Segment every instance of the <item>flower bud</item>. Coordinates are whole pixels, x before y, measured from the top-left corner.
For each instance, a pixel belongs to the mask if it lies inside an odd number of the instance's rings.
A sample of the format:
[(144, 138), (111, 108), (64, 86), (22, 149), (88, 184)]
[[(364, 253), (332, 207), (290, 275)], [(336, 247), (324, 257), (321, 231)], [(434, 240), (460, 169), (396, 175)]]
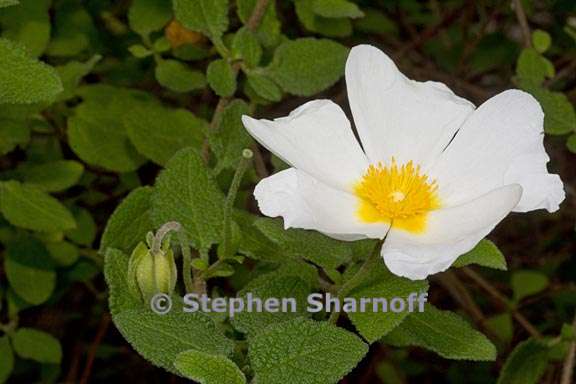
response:
[(145, 243), (141, 242), (134, 250), (130, 259), (128, 271), (128, 284), (130, 289), (134, 295), (141, 298), (146, 301), (150, 300), (155, 294), (160, 293), (170, 294), (174, 291), (177, 279), (177, 271), (173, 253), (168, 245), (162, 248), (157, 254), (153, 254), (151, 250), (147, 247)]

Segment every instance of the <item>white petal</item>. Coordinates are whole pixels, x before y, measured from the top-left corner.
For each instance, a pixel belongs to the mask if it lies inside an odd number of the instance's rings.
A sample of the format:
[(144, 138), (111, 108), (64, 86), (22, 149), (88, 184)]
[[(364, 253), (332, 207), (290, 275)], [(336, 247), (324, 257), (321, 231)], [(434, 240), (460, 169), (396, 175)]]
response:
[(424, 278), (429, 275), (445, 270), (461, 255), (470, 250), (496, 226), (517, 204), (522, 194), (522, 189), (519, 185), (515, 184), (502, 187), (492, 191), (472, 201), (462, 205), (434, 211), (429, 214), (426, 233), (420, 234), (414, 234), (392, 228), (385, 241), (382, 250), (382, 255), (387, 266), (394, 274), (415, 280)]
[(257, 120), (246, 116), (242, 118), (244, 125), (253, 137), (269, 150), (297, 169), (302, 170), (329, 185), (344, 190), (350, 190), (355, 182), (361, 177), (368, 165), (367, 159), (353, 133), (349, 122), (341, 108), (336, 104), (328, 100), (317, 100), (306, 103), (292, 112), (289, 116), (273, 120)]
[(351, 50), (346, 66), (346, 79), (349, 101), (359, 135), (366, 153), (372, 162), (387, 161), (393, 156), (400, 162), (404, 163), (411, 160), (423, 166), (437, 157), (451, 140), (454, 134), (474, 108), (473, 104), (457, 96), (444, 84), (435, 82), (419, 82), (408, 79), (400, 72), (390, 58), (377, 48), (367, 45), (359, 45)]
[(329, 236), (342, 240), (356, 240), (368, 238), (384, 238), (390, 226), (386, 224), (368, 224), (360, 222), (356, 214), (358, 205), (358, 199), (350, 194), (330, 187), (301, 171), (294, 168), (290, 168), (260, 181), (255, 190), (254, 194), (258, 202), (260, 210), (264, 215), (272, 217), (283, 217), (285, 229), (290, 227), (317, 230)]
[(515, 211), (524, 212), (541, 208), (555, 211), (564, 198), (563, 186), (558, 176), (548, 174), (546, 164), (549, 160), (543, 144), (543, 113), (539, 104), (530, 94), (517, 90), (508, 90), (492, 98), (479, 107), (465, 123), (448, 147), (429, 172), (429, 176), (438, 180), (440, 197), (443, 203), (448, 206), (457, 205), (470, 200), (498, 187), (518, 182), (523, 188), (523, 195)]

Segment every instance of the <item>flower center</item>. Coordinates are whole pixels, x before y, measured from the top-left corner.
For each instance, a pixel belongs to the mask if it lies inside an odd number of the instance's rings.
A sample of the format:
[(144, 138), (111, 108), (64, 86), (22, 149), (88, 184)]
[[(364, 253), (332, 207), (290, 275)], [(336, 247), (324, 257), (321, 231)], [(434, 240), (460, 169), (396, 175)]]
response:
[(362, 221), (371, 223), (378, 222), (389, 222), (392, 226), (412, 232), (424, 232), (426, 225), (426, 217), (429, 212), (440, 207), (437, 191), (438, 187), (435, 181), (430, 181), (427, 175), (422, 174), (419, 166), (414, 166), (412, 161), (399, 166), (393, 158), (389, 166), (381, 164), (370, 165), (360, 181), (355, 185), (355, 193), (360, 201), (358, 215)]

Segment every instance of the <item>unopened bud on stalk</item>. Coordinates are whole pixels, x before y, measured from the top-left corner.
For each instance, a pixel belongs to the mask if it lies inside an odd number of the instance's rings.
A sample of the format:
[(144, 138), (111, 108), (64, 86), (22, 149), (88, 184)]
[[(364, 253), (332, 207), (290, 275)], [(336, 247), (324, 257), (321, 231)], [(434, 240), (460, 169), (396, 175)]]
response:
[(159, 293), (165, 293), (170, 295), (174, 291), (177, 279), (177, 271), (173, 253), (169, 246), (169, 241), (166, 241), (162, 247), (158, 252), (154, 253), (144, 242), (140, 242), (134, 250), (130, 258), (128, 272), (128, 284), (132, 293), (146, 301), (150, 300), (153, 296)]

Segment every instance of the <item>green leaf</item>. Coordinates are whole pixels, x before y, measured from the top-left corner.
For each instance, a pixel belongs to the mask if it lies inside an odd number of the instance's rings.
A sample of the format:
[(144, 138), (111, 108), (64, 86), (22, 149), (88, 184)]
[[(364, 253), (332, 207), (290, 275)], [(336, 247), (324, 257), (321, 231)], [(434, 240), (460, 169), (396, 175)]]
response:
[(152, 215), (153, 223), (159, 226), (169, 221), (176, 221), (182, 224), (193, 244), (198, 248), (206, 249), (219, 240), (222, 231), (224, 196), (211, 176), (198, 152), (191, 147), (180, 151), (168, 162), (166, 168), (157, 178), (152, 198)]
[(542, 88), (540, 89), (527, 89), (540, 103), (544, 111), (544, 131), (549, 134), (558, 135), (562, 135), (576, 131), (576, 112), (573, 106), (565, 94), (558, 92), (553, 92)]
[(514, 300), (517, 302), (528, 296), (538, 293), (546, 289), (549, 284), (549, 278), (541, 272), (529, 270), (521, 270), (513, 272), (511, 279), (511, 287), (513, 291)]
[(51, 101), (59, 93), (63, 91), (62, 83), (55, 69), (47, 65), (28, 56), (22, 48), (14, 43), (1, 37), (0, 40), (0, 82), (2, 86), (0, 89), (0, 103), (34, 103), (44, 101)]
[(190, 69), (188, 66), (181, 62), (176, 60), (161, 60), (157, 65), (155, 71), (155, 76), (158, 82), (163, 86), (177, 93), (184, 93), (205, 88), (206, 84), (206, 79), (203, 73), (199, 71)]
[(506, 361), (498, 379), (497, 384), (537, 384), (544, 373), (548, 364), (548, 358), (549, 348), (541, 341), (531, 338), (518, 344), (509, 356)]
[(217, 355), (213, 355), (203, 352), (194, 350), (191, 350), (180, 353), (177, 357), (174, 363), (177, 370), (188, 379), (193, 380), (201, 384), (245, 384), (246, 380), (245, 376), (235, 363), (223, 356)]
[(131, 294), (131, 289), (128, 284), (128, 280), (127, 273), (129, 261), (129, 256), (121, 251), (113, 248), (107, 248), (104, 261), (104, 274), (109, 290), (109, 305), (110, 311), (113, 316), (127, 310), (140, 309), (142, 305), (140, 297), (136, 297)]
[(208, 124), (203, 120), (196, 117), (190, 112), (184, 109), (167, 108), (160, 105), (155, 104), (151, 105), (144, 105), (133, 109), (124, 116), (124, 123), (131, 141), (140, 153), (158, 164), (163, 165), (179, 150), (186, 147), (194, 147), (200, 149), (202, 145), (204, 137), (203, 133), (206, 129)]
[(20, 0), (20, 6), (2, 10), (0, 14), (0, 25), (3, 37), (21, 44), (32, 57), (40, 57), (46, 48), (50, 39), (51, 29), (49, 10), (52, 0)]
[[(10, 6), (19, 5), (19, 1), (17, 0), (0, 0), (0, 8), (8, 7)], [(3, 381), (1, 380), (0, 380), (1, 383)]]
[(313, 9), (315, 13), (321, 16), (328, 18), (358, 18), (364, 15), (357, 5), (349, 1), (345, 0), (313, 0)]
[(329, 37), (344, 37), (352, 35), (352, 24), (349, 18), (328, 18), (320, 16), (314, 12), (314, 0), (295, 0), (296, 13), (300, 21), (307, 30)]
[(79, 258), (80, 254), (78, 247), (71, 243), (64, 241), (58, 242), (49, 242), (44, 245), (50, 254), (51, 257), (59, 266), (66, 267), (73, 265)]
[(113, 317), (115, 324), (126, 339), (141, 355), (154, 364), (175, 373), (174, 361), (180, 353), (191, 349), (209, 354), (226, 356), (232, 352), (234, 345), (232, 341), (226, 338), (209, 316), (201, 312), (187, 313), (175, 310), (165, 315), (159, 315), (147, 310), (126, 310)]
[(552, 42), (551, 37), (548, 32), (538, 29), (533, 31), (532, 36), (532, 43), (534, 47), (539, 53), (543, 53), (548, 50)]
[(249, 358), (255, 373), (254, 382), (270, 384), (300, 383), (319, 384), (331, 384), (337, 382), (355, 367), (368, 351), (367, 345), (351, 333), (326, 322), (318, 322), (301, 319), (297, 319), (271, 326), (249, 340)]
[(283, 43), (275, 52), (273, 61), (267, 70), (272, 79), (281, 86), (284, 91), (301, 96), (311, 96), (331, 86), (339, 80), (343, 74), (345, 62), (348, 52), (347, 48), (331, 40), (321, 40), (310, 38), (305, 38)]
[(88, 210), (82, 208), (72, 207), (72, 213), (77, 224), (76, 228), (65, 232), (66, 237), (77, 244), (90, 247), (96, 238), (97, 230), (96, 224), (92, 216)]
[(129, 172), (135, 170), (144, 162), (144, 158), (138, 153), (130, 141), (122, 120), (126, 112), (142, 103), (150, 104), (150, 96), (142, 92), (105, 85), (97, 85), (82, 88), (79, 92), (85, 101), (75, 108), (74, 115), (68, 119), (68, 138), (71, 148), (81, 159), (90, 164), (99, 166), (115, 172)]
[(85, 7), (85, 4), (76, 0), (61, 0), (54, 3), (55, 11), (54, 9), (55, 16), (53, 25), (54, 29), (52, 38), (48, 47), (47, 53), (52, 56), (65, 56), (63, 57), (75, 56), (84, 52), (88, 49), (93, 41), (97, 39), (98, 32), (94, 24), (92, 17)]
[(522, 52), (518, 59), (516, 72), (522, 83), (527, 82), (534, 85), (540, 85), (546, 78), (554, 76), (554, 66), (544, 57), (534, 49), (530, 48), (526, 48)]
[(79, 180), (84, 170), (84, 166), (80, 163), (72, 160), (60, 160), (56, 161), (43, 163), (25, 163), (16, 169), (15, 173), (17, 178), (26, 183), (47, 192), (55, 192), (62, 191), (76, 184)]
[(249, 73), (247, 76), (247, 80), (250, 87), (255, 91), (257, 95), (265, 99), (274, 102), (279, 102), (282, 98), (282, 91), (271, 78), (263, 74), (255, 73)]
[(148, 57), (153, 55), (153, 51), (152, 51), (140, 44), (136, 44), (131, 46), (128, 48), (129, 51), (134, 57), (139, 58), (143, 58)]
[(507, 267), (506, 261), (504, 256), (492, 241), (484, 239), (477, 244), (475, 248), (463, 255), (462, 255), (454, 262), (453, 267), (461, 267), (472, 264), (477, 264), (486, 267), (506, 271)]
[(295, 298), (297, 307), (293, 308), (290, 303), (286, 303), (286, 309), (278, 312), (253, 312), (245, 311), (237, 313), (231, 320), (236, 329), (252, 336), (263, 330), (269, 325), (286, 321), (299, 317), (307, 317), (306, 308), (307, 304), (306, 300), (311, 290), (310, 284), (295, 274), (291, 274), (285, 270), (285, 274), (273, 273), (267, 273), (251, 281), (243, 290), (238, 293), (238, 297), (243, 298), (244, 302), (248, 302), (247, 295), (264, 300), (271, 298)]
[(351, 258), (352, 252), (349, 243), (335, 240), (319, 233), (320, 232), (298, 229), (284, 229), (280, 220), (264, 218), (260, 218), (256, 220), (255, 225), (267, 238), (271, 240), (279, 246), (284, 254), (288, 254), (295, 258), (302, 257), (324, 268), (330, 269), (334, 269)]
[(215, 154), (218, 160), (216, 171), (226, 168), (230, 168), (235, 169), (242, 154), (242, 150), (250, 147), (252, 143), (252, 139), (247, 133), (241, 121), (241, 116), (249, 113), (248, 105), (243, 100), (232, 100), (222, 112), (218, 125), (216, 130), (211, 130), (208, 137), (211, 149)]
[(54, 290), (56, 282), (56, 276), (53, 263), (49, 254), (43, 245), (39, 241), (32, 238), (22, 238), (8, 245), (6, 256), (4, 263), (7, 277), (13, 290), (23, 299), (32, 304), (37, 305), (46, 301), (51, 295)]
[(481, 333), (473, 329), (468, 322), (464, 320), (453, 312), (440, 310), (428, 304), (423, 312), (413, 312), (395, 329), (384, 338), (384, 342), (399, 346), (418, 346), (432, 350), (441, 356), (448, 359), (483, 361), (492, 361), (496, 359), (497, 351), (493, 344)]
[[(386, 269), (381, 259), (379, 258), (374, 261), (370, 268), (370, 274), (366, 276), (359, 286), (352, 290), (347, 296), (354, 298), (358, 302), (363, 298), (387, 298), (387, 311), (382, 311), (381, 305), (378, 305), (375, 312), (373, 305), (369, 305), (364, 312), (358, 309), (348, 313), (348, 316), (360, 334), (368, 341), (372, 343), (391, 331), (399, 325), (411, 312), (408, 299), (409, 295), (414, 293), (419, 294), (426, 294), (428, 287), (426, 280), (414, 281), (394, 275)], [(391, 306), (391, 299), (396, 297), (405, 299), (406, 308), (397, 312), (392, 311)], [(412, 311), (418, 311), (417, 295), (414, 298)]]
[(355, 24), (356, 29), (369, 34), (397, 35), (398, 31), (398, 25), (389, 17), (380, 10), (372, 8), (364, 8), (363, 6), (362, 11), (364, 12), (365, 16), (355, 21), (354, 26)]
[(568, 138), (566, 144), (567, 148), (573, 153), (576, 153), (576, 133), (572, 133)]
[[(262, 19), (255, 32), (258, 39), (263, 46), (269, 48), (274, 47), (279, 43), (281, 35), (281, 24), (277, 16), (276, 7), (273, 1), (269, 1), (264, 10)], [(257, 0), (236, 0), (238, 17), (246, 25), (254, 11), (254, 9)]]
[(224, 59), (219, 59), (211, 62), (207, 69), (207, 79), (210, 86), (218, 96), (225, 97), (230, 97), (234, 95), (237, 86), (236, 81), (236, 73), (228, 61)]
[(100, 249), (100, 253), (105, 253), (108, 248), (116, 248), (130, 254), (139, 242), (144, 240), (148, 232), (154, 229), (150, 216), (150, 209), (152, 194), (152, 188), (148, 187), (141, 187), (133, 190), (120, 204), (109, 218), (101, 240)]
[(75, 228), (75, 221), (70, 212), (56, 199), (35, 187), (14, 181), (10, 181), (0, 183), (0, 209), (5, 218), (12, 224), (18, 227), (37, 231), (52, 232), (65, 230)]
[(514, 330), (514, 326), (510, 312), (506, 312), (486, 319), (485, 325), (496, 335), (503, 341), (508, 344), (512, 341)]
[(243, 27), (235, 34), (232, 43), (232, 51), (234, 59), (242, 59), (248, 67), (254, 67), (258, 65), (262, 56), (262, 48), (254, 32), (245, 27)]
[(11, 151), (19, 145), (25, 145), (30, 139), (30, 125), (23, 121), (8, 119), (0, 119), (0, 155), (3, 155)]
[(172, 16), (172, 11), (170, 1), (162, 0), (134, 0), (128, 12), (128, 19), (131, 29), (143, 36), (147, 36), (152, 32), (159, 30), (169, 21)]
[(12, 341), (14, 350), (21, 358), (34, 360), (41, 363), (56, 364), (60, 364), (62, 357), (62, 349), (59, 340), (47, 333), (36, 329), (28, 328), (19, 328), (12, 337)]
[(14, 367), (14, 356), (10, 341), (7, 335), (3, 335), (5, 336), (0, 337), (0, 356), (2, 356), (2, 359), (0, 359), (0, 383), (5, 383), (10, 376)]
[(57, 101), (67, 100), (75, 96), (75, 92), (83, 77), (91, 73), (95, 65), (103, 58), (99, 55), (95, 55), (86, 62), (70, 61), (63, 65), (56, 68), (63, 83), (64, 91), (58, 95)]
[(192, 30), (204, 33), (214, 39), (219, 39), (228, 28), (228, 0), (173, 0), (174, 11), (176, 19), (182, 23), (186, 27)]

